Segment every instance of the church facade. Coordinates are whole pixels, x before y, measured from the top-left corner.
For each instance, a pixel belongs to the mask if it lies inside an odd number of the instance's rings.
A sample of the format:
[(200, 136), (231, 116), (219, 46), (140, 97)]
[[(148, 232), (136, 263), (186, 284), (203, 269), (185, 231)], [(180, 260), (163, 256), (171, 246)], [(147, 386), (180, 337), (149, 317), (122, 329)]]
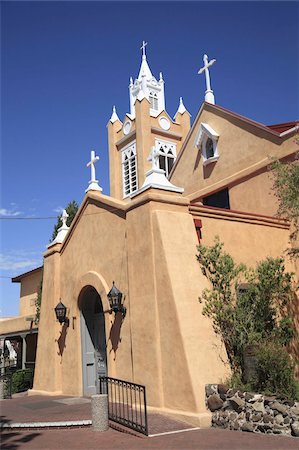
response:
[[(146, 385), (149, 408), (175, 415), (200, 426), (207, 426), (211, 418), (205, 407), (205, 384), (223, 382), (230, 373), (223, 343), (213, 331), (211, 321), (202, 315), (202, 305), (197, 301), (203, 289), (209, 287), (196, 259), (198, 242), (210, 245), (218, 234), (226, 249), (237, 261), (252, 265), (268, 256), (280, 256), (288, 245), (289, 224), (276, 217), (277, 203), (272, 191), (272, 181), (268, 170), (269, 156), (290, 161), (298, 150), (294, 140), (299, 122), (267, 126), (249, 120), (215, 104), (208, 71), (214, 61), (203, 60), (207, 86), (205, 99), (191, 127), (190, 116), (181, 99), (174, 120), (165, 110), (164, 76), (154, 77), (149, 67), (144, 46), (139, 76), (129, 84), (130, 112), (120, 121), (115, 108), (108, 123), (110, 174), (110, 196), (103, 195), (95, 176), (96, 155), (90, 155), (91, 179), (83, 201), (69, 229), (64, 221), (56, 239), (50, 244), (44, 255), (43, 276), (41, 270), (15, 278), (15, 282), (28, 283), (35, 276), (43, 277), (42, 299), (35, 367), (34, 385), (31, 394), (89, 396), (97, 392), (99, 377), (105, 375)], [(109, 297), (113, 284), (122, 294), (122, 307), (112, 311)], [(53, 309), (61, 302), (66, 308), (67, 320), (60, 324)], [(7, 336), (11, 329), (26, 326), (8, 321), (0, 324), (1, 334)], [(297, 271), (290, 261), (286, 268)]]

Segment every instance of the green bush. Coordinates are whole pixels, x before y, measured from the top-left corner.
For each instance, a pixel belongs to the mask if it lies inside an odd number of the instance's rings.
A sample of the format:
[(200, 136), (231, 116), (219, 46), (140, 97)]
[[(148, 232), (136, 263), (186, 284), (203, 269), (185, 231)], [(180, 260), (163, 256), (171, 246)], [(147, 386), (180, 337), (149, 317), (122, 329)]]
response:
[(14, 393), (23, 392), (31, 388), (33, 383), (33, 370), (31, 369), (25, 369), (23, 370), (17, 370), (12, 376), (12, 391), (13, 395)]
[(256, 376), (251, 382), (253, 390), (258, 390), (266, 393), (267, 394), (275, 394), (293, 400), (298, 399), (298, 393), (294, 373), (294, 367), (291, 359), (285, 348), (282, 347), (272, 342), (268, 342), (259, 348), (256, 357), (257, 361), (256, 370)]

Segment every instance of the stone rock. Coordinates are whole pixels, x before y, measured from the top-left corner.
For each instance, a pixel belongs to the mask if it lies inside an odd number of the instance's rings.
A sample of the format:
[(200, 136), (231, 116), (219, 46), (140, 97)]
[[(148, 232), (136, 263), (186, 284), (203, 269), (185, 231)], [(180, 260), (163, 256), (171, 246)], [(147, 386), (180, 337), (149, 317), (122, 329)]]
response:
[(244, 431), (249, 432), (253, 432), (253, 428), (254, 430), (252, 423), (248, 422), (246, 422), (241, 426), (241, 430)]
[(247, 411), (245, 415), (247, 421), (250, 420), (251, 415), (251, 411)]
[(219, 384), (218, 387), (218, 393), (221, 394), (226, 394), (229, 389), (229, 387), (227, 385), (223, 384)]
[(257, 412), (260, 412), (265, 413), (265, 410), (263, 402), (257, 401), (256, 402), (252, 404), (252, 409)]
[(210, 410), (211, 411), (213, 412), (221, 408), (223, 404), (223, 402), (218, 395), (214, 393), (209, 397), (207, 401), (208, 407)]
[(275, 402), (276, 398), (277, 397), (271, 396), (264, 396), (264, 403), (265, 405), (269, 405), (269, 403)]
[(236, 420), (235, 420), (232, 425), (232, 429), (235, 430), (239, 430), (240, 426), (238, 421)]
[(259, 422), (262, 418), (263, 417), (261, 413), (256, 413), (252, 415), (251, 420), (254, 422)]
[(283, 423), (284, 419), (282, 414), (279, 414), (275, 416), (275, 423), (281, 425)]
[(284, 419), (283, 423), (286, 424), (290, 424), (291, 419), (289, 418), (291, 417), (286, 416)]
[(225, 409), (230, 407), (230, 405), (228, 401), (224, 401), (222, 408)]
[(245, 399), (247, 402), (251, 400), (254, 396), (254, 394), (247, 392), (245, 394)]
[(261, 401), (259, 402), (263, 401), (263, 396), (260, 394), (256, 394), (249, 400), (248, 401), (253, 403), (259, 401)]
[(242, 399), (236, 395), (235, 395), (229, 399), (231, 405), (234, 410), (238, 412), (242, 411), (245, 405), (245, 401), (246, 400)]
[(291, 426), (292, 435), (298, 437), (299, 437), (299, 421), (296, 421), (292, 423)]
[(286, 406), (285, 406), (280, 403), (276, 401), (276, 402), (273, 403), (269, 406), (274, 410), (275, 410), (284, 415), (287, 415), (288, 410), (287, 410)]
[(257, 430), (263, 433), (266, 433), (271, 431), (272, 430), (272, 426), (270, 425), (265, 424), (261, 424), (257, 426)]
[(228, 398), (230, 398), (234, 396), (238, 391), (237, 389), (229, 389), (226, 394)]
[(225, 418), (227, 418), (229, 413), (227, 412), (229, 411), (220, 411), (220, 417)]
[(296, 415), (299, 416), (299, 406), (294, 406), (290, 408), (290, 413), (291, 411), (292, 415)]
[(270, 415), (268, 414), (264, 414), (263, 416), (263, 420), (265, 424), (272, 423), (274, 422), (274, 418)]
[(238, 416), (239, 415), (235, 412), (233, 411), (231, 412), (230, 412), (229, 416), (229, 420), (232, 421), (236, 420)]
[(292, 400), (285, 400), (283, 403), (286, 405), (291, 407), (295, 405), (295, 402)]
[(213, 384), (207, 384), (206, 386), (205, 384), (205, 388), (206, 396), (208, 397), (216, 393), (217, 393), (217, 385)]

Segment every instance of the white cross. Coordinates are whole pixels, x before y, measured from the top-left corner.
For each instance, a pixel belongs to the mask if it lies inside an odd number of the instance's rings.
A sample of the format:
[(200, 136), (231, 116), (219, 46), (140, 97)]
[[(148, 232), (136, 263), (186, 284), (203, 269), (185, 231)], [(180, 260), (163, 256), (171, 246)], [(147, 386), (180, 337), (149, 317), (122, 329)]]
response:
[(215, 100), (213, 92), (211, 88), (210, 78), (209, 71), (209, 67), (211, 67), (216, 61), (216, 59), (212, 59), (209, 63), (208, 58), (209, 57), (205, 54), (203, 57), (204, 67), (201, 68), (198, 72), (198, 74), (203, 74), (201, 73), (205, 72), (206, 82), (206, 91), (205, 100), (210, 102), (211, 103), (215, 104)]
[(145, 57), (146, 56), (145, 52), (145, 48), (147, 44), (147, 42), (143, 41), (142, 45), (140, 49), (142, 50), (142, 56)]
[(87, 163), (87, 167), (91, 167), (91, 178), (89, 182), (89, 186), (86, 192), (90, 190), (95, 190), (102, 191), (102, 189), (98, 184), (98, 180), (96, 180), (95, 171), (95, 163), (99, 160), (99, 156), (97, 156), (95, 155), (95, 151), (92, 150), (91, 153), (91, 158), (89, 162)]

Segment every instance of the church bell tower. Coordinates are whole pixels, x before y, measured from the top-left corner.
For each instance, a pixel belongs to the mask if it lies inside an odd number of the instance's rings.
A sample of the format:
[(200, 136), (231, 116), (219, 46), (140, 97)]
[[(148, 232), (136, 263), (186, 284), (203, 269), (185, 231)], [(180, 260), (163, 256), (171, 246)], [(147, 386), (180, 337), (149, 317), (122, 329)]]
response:
[(143, 41), (142, 48), (142, 59), (138, 77), (134, 81), (131, 76), (129, 87), (130, 112), (126, 113), (123, 121), (119, 120), (115, 106), (107, 126), (108, 130), (110, 174), (110, 195), (118, 199), (129, 201), (136, 195), (143, 185), (147, 171), (151, 168), (149, 156), (154, 146), (159, 154), (159, 168), (165, 172), (167, 178), (190, 128), (190, 115), (180, 98), (179, 107), (173, 119), (166, 111), (165, 106), (164, 81), (161, 72), (158, 80), (154, 77), (148, 64), (145, 50), (147, 43)]

